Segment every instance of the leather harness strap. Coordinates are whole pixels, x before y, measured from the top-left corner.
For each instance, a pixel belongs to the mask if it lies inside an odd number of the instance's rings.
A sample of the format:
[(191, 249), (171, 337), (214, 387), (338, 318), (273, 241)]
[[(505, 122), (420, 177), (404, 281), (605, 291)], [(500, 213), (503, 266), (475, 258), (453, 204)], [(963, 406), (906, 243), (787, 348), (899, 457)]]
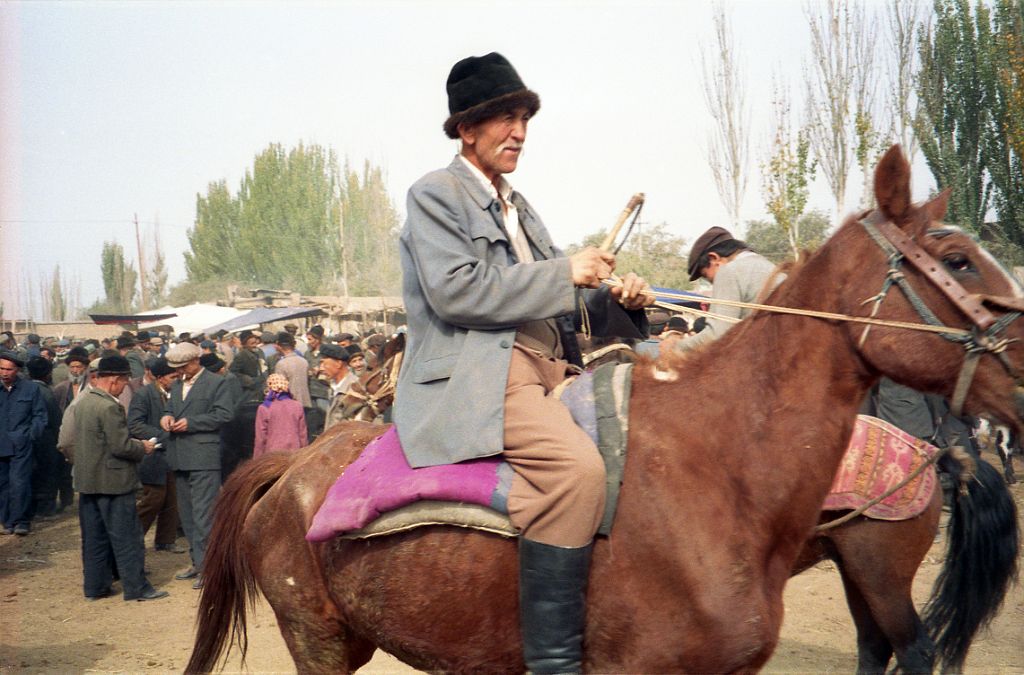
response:
[(892, 222), (874, 223), (894, 247), (903, 254), (905, 260), (924, 275), (959, 309), (980, 329), (986, 330), (996, 322), (995, 316), (983, 305), (982, 297), (967, 292), (938, 262)]

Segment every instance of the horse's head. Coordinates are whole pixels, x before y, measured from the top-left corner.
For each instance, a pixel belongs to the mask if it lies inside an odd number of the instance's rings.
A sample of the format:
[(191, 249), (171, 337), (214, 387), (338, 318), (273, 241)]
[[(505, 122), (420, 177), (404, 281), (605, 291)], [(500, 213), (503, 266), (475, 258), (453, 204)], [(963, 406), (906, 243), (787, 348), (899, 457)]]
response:
[(949, 196), (948, 190), (922, 205), (913, 205), (910, 198), (910, 166), (896, 145), (885, 154), (875, 172), (876, 211), (849, 220), (833, 240), (840, 245), (832, 248), (831, 256), (844, 256), (849, 290), (861, 294), (858, 299), (847, 294), (845, 313), (860, 316), (872, 313), (879, 319), (949, 327), (950, 331), (926, 332), (886, 326), (846, 324), (851, 338), (870, 371), (886, 375), (916, 389), (944, 394), (957, 409), (961, 401), (969, 414), (989, 413), (1020, 426), (1024, 411), (1021, 386), (1024, 382), (1024, 321), (1017, 320), (1024, 307), (1022, 288), (979, 244), (977, 240), (954, 225), (943, 223)]
[(400, 334), (382, 346), (378, 358), (376, 367), (367, 371), (350, 388), (343, 400), (343, 416), (348, 419), (372, 422), (393, 405), (395, 388), (405, 343), (405, 334)]

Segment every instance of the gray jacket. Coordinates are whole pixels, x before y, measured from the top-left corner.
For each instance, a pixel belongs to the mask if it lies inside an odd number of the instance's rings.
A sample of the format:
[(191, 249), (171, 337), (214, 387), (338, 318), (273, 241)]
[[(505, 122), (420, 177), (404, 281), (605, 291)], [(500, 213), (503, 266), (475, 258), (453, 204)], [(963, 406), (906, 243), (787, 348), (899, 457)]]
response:
[(408, 318), (408, 342), (395, 397), (394, 417), (407, 458), (413, 467), (451, 463), (500, 453), (503, 449), (505, 388), (517, 327), (531, 320), (556, 318), (567, 361), (580, 361), (573, 326), (580, 300), (585, 301), (593, 334), (641, 337), (647, 326), (643, 311), (626, 312), (611, 298), (607, 287), (582, 293), (573, 287), (569, 260), (554, 246), (540, 218), (522, 196), (514, 192), (510, 198), (518, 210), (521, 227), (529, 239), (535, 262), (518, 264), (503, 223), (501, 207), (457, 156), (448, 168), (429, 173), (410, 188), (407, 204), (408, 217), (400, 238), (404, 304)]
[(164, 413), (177, 419), (186, 418), (188, 422), (188, 431), (181, 433), (171, 433), (167, 446), (167, 460), (172, 470), (179, 471), (206, 470), (221, 470), (220, 445), (220, 428), (233, 418), (233, 402), (229, 387), (224, 378), (208, 371), (204, 370), (199, 374), (186, 399), (182, 400), (183, 382), (179, 379), (173, 383)]
[[(715, 276), (711, 298), (752, 303), (755, 302), (775, 268), (774, 264), (759, 254), (749, 251), (744, 251), (728, 264), (721, 267)], [(713, 342), (727, 332), (734, 324), (726, 320), (708, 317), (706, 328), (695, 335), (684, 338), (675, 344), (676, 350), (685, 351)], [(712, 304), (709, 312), (742, 320), (752, 313), (752, 309)], [(777, 285), (785, 278), (782, 274), (774, 281)]]

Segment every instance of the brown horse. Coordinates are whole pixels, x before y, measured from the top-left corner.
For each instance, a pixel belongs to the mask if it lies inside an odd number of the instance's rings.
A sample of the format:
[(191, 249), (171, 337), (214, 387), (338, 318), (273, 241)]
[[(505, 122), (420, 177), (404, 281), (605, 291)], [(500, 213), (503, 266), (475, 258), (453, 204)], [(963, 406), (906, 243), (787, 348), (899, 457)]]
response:
[[(772, 655), (782, 621), (782, 592), (819, 512), (852, 430), (857, 406), (880, 374), (917, 389), (952, 396), (965, 352), (962, 345), (937, 334), (876, 325), (861, 344), (862, 327), (834, 320), (758, 312), (710, 346), (695, 353), (637, 365), (633, 377), (628, 461), (613, 533), (596, 543), (588, 602), (585, 668), (597, 672), (731, 672), (757, 669)], [(213, 667), (231, 637), (244, 651), (246, 603), (262, 590), (273, 610), (299, 672), (355, 671), (380, 647), (419, 670), (464, 672), (522, 672), (523, 664), (518, 627), (515, 542), (489, 534), (450, 527), (428, 527), (371, 541), (306, 542), (303, 535), (331, 483), (382, 427), (352, 422), (333, 427), (308, 451), (252, 462), (233, 476), (223, 490), (207, 555), (195, 647), (187, 670), (205, 671)], [(1017, 286), (970, 237), (936, 224), (945, 212), (946, 195), (917, 208), (909, 202), (909, 165), (894, 147), (876, 169), (877, 216), (914, 240), (967, 291), (1001, 307), (1020, 305)], [(863, 316), (863, 300), (878, 294), (895, 258), (853, 217), (771, 296), (771, 304)], [(966, 406), (972, 413), (989, 412), (1020, 427), (1021, 411), (1014, 396), (1024, 355), (1024, 342), (1003, 343), (1000, 355), (981, 355), (966, 393)], [(895, 290), (885, 298), (876, 315), (890, 321), (920, 322), (918, 311), (947, 326), (971, 328), (968, 311), (918, 268), (902, 268), (916, 301)], [(1001, 589), (979, 597), (981, 622), (997, 609), (1013, 571), (1013, 560), (996, 574)], [(1024, 325), (999, 309), (998, 335), (976, 336), (990, 346), (997, 338), (1024, 339)], [(930, 669), (933, 652), (924, 644), (922, 670)]]
[[(982, 460), (968, 467), (943, 457), (943, 468), (958, 484), (951, 494), (951, 515), (947, 529), (947, 555), (922, 619), (918, 614), (911, 595), (913, 580), (937, 533), (942, 507), (942, 491), (937, 489), (927, 509), (914, 519), (888, 521), (859, 517), (811, 536), (791, 569), (794, 576), (827, 558), (835, 562), (841, 576), (848, 604), (857, 630), (858, 673), (884, 673), (893, 653), (901, 670), (908, 672), (930, 672), (937, 652), (945, 669), (960, 671), (974, 635), (993, 618), (1015, 575), (1019, 536), (1014, 503), (996, 469)], [(843, 512), (822, 512), (821, 523), (843, 516)]]

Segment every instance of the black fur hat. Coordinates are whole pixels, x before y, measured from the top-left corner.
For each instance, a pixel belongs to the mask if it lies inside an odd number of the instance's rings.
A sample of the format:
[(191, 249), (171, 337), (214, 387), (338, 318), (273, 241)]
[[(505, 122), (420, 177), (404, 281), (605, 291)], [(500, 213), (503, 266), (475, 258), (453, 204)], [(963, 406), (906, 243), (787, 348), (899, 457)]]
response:
[(459, 138), (458, 124), (474, 125), (520, 106), (525, 106), (533, 116), (540, 108), (539, 96), (527, 88), (509, 61), (503, 55), (493, 52), (481, 57), (469, 57), (458, 62), (452, 67), (446, 84), (450, 116), (443, 125), (446, 135), (453, 139)]
[(27, 362), (26, 366), (30, 377), (35, 380), (45, 381), (51, 375), (53, 367), (50, 361), (44, 357), (36, 356), (30, 358)]
[(125, 357), (121, 356), (115, 352), (114, 354), (102, 357), (99, 361), (97, 371), (98, 376), (117, 375), (130, 375), (131, 371), (129, 362)]

